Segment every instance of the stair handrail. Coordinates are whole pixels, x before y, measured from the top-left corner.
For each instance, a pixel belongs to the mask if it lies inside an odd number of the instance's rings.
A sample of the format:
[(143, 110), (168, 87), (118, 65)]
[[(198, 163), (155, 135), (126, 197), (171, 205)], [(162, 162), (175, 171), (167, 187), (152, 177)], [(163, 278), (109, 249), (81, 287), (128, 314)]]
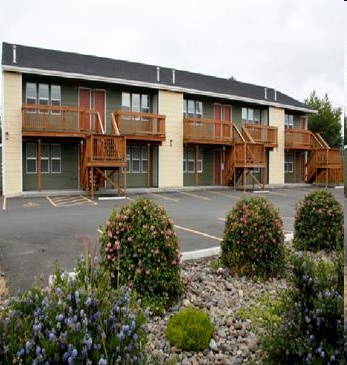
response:
[(102, 124), (100, 113), (97, 111), (96, 110), (96, 115), (97, 121), (100, 127), (102, 134), (105, 134), (106, 132), (104, 128), (103, 123)]
[[(314, 140), (318, 146), (318, 148), (329, 149), (330, 149), (330, 146), (328, 144), (321, 135), (317, 132), (312, 132), (311, 130), (311, 135)], [(313, 147), (316, 147), (312, 144), (314, 143), (311, 143)]]
[[(244, 134), (247, 138), (248, 142), (255, 143), (255, 142), (253, 138), (247, 129), (242, 125), (242, 134)], [(246, 142), (246, 139), (245, 140)]]
[[(239, 142), (244, 143), (246, 142), (245, 139), (242, 134), (234, 123), (232, 125), (234, 133), (235, 131), (236, 133), (236, 134), (241, 141)], [(233, 138), (234, 142), (236, 142), (235, 139), (236, 138)], [(235, 135), (233, 132), (233, 136)]]
[(120, 136), (120, 134), (118, 126), (116, 121), (116, 117), (115, 117), (114, 113), (111, 113), (111, 121), (114, 132), (115, 135)]

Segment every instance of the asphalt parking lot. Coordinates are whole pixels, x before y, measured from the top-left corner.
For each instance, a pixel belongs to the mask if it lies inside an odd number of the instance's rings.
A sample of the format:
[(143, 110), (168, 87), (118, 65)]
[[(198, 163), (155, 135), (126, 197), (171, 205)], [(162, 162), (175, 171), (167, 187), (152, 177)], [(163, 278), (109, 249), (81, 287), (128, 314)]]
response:
[[(227, 213), (243, 195), (256, 195), (264, 196), (273, 203), (278, 210), (283, 220), (285, 233), (293, 233), (295, 207), (298, 201), (315, 188), (309, 187), (274, 189), (264, 192), (251, 192), (235, 191), (227, 189), (206, 189), (187, 191), (171, 192), (143, 193), (129, 192), (126, 199), (113, 199), (109, 197), (90, 199), (82, 195), (51, 195), (36, 197), (3, 199), (0, 214), (0, 266), (11, 291), (18, 289), (26, 289), (36, 280), (40, 278), (46, 283), (48, 275), (52, 273), (56, 262), (69, 271), (73, 269), (80, 254), (90, 245), (97, 248), (98, 242), (98, 229), (109, 216), (112, 209), (118, 207), (139, 196), (149, 198), (164, 206), (167, 212), (173, 219), (183, 252), (219, 246), (222, 236)], [(330, 189), (339, 201), (344, 204), (343, 189)]]

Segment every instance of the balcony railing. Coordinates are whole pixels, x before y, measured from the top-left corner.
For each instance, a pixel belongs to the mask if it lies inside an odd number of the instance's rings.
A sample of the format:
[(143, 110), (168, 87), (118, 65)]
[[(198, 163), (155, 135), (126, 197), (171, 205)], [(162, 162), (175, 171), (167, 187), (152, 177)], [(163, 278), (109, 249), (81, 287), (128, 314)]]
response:
[(39, 105), (24, 104), (22, 107), (22, 129), (24, 134), (40, 135), (49, 134), (61, 134), (65, 135), (74, 134), (97, 133), (103, 133), (103, 126), (101, 122), (99, 114), (96, 111), (88, 110), (78, 107)]
[(150, 113), (146, 113), (123, 111), (120, 110), (112, 112), (112, 116), (114, 123), (114, 130), (121, 135), (126, 136), (131, 139), (154, 140), (162, 141), (165, 140), (165, 116), (157, 114)]
[(247, 131), (252, 138), (254, 142), (260, 143), (264, 143), (266, 147), (277, 147), (278, 145), (278, 128), (276, 127), (264, 125), (252, 124), (243, 124), (243, 126)]
[(308, 130), (291, 128), (287, 128), (285, 131), (285, 147), (288, 149), (292, 149), (311, 150), (322, 146), (321, 142), (317, 138), (314, 133)]
[(184, 118), (183, 122), (184, 124), (184, 143), (196, 143), (219, 144), (232, 144), (232, 123), (228, 121), (213, 120), (201, 118)]

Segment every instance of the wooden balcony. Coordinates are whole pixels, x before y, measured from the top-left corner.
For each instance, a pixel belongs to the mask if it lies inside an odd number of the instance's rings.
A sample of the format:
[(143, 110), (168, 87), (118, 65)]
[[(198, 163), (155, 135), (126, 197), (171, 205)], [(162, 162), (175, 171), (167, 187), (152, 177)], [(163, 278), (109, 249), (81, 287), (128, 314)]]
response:
[[(285, 149), (306, 150), (313, 150), (321, 147), (325, 144), (326, 145), (325, 141), (318, 135), (315, 134), (308, 130), (291, 128), (287, 128), (285, 131)], [(324, 146), (327, 147), (329, 146)]]
[(113, 128), (116, 134), (120, 133), (119, 134), (127, 137), (127, 139), (150, 141), (164, 141), (166, 137), (165, 130), (165, 116), (157, 114), (149, 113), (131, 112), (119, 110), (112, 112)]
[(22, 107), (22, 134), (25, 136), (50, 136), (73, 137), (82, 137), (87, 134), (103, 132), (103, 127), (100, 119), (100, 115), (96, 112), (91, 110), (87, 110), (83, 108), (63, 106), (39, 105), (24, 104)]
[(201, 118), (183, 118), (184, 128), (184, 143), (208, 144), (223, 145), (231, 145), (232, 141), (232, 123), (228, 121), (213, 120)]
[(266, 148), (271, 148), (278, 147), (278, 128), (276, 127), (269, 126), (265, 125), (253, 124), (243, 124), (243, 126), (247, 131), (252, 138), (254, 142), (258, 143), (262, 143), (264, 144)]

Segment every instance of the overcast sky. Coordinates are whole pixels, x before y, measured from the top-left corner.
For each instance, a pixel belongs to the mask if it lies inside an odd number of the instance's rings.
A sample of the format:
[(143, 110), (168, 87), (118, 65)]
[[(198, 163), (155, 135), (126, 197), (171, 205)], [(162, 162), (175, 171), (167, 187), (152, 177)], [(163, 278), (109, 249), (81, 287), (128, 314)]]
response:
[(320, 97), (327, 93), (334, 107), (345, 107), (347, 103), (344, 91), (344, 82), (347, 69), (344, 59), (347, 47), (347, 1), (337, 0), (170, 0), (60, 0), (55, 2), (44, 0), (0, 0), (0, 40), (13, 43), (101, 56), (139, 62), (228, 78), (232, 76), (238, 80), (275, 88), (303, 102), (314, 89)]

